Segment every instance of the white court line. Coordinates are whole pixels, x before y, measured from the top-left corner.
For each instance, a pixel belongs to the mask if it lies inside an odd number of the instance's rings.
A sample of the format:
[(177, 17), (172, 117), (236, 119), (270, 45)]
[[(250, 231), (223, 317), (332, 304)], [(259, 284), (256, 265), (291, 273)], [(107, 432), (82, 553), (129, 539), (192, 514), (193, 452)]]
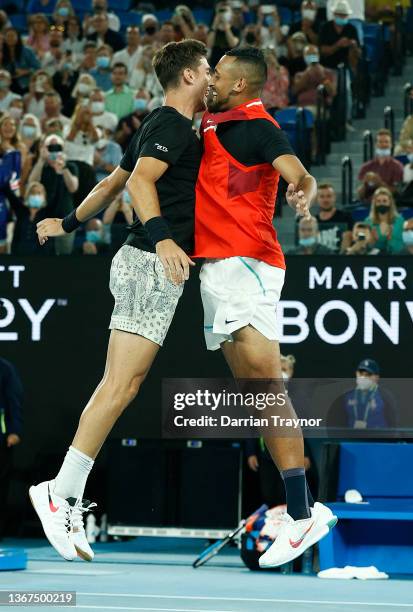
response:
[[(362, 606), (385, 607), (391, 606), (405, 608), (413, 608), (413, 603), (379, 602), (345, 601), (317, 600), (284, 599), (272, 598), (250, 598), (228, 597), (173, 595), (143, 594), (107, 593), (82, 592), (77, 592), (77, 595), (81, 595), (99, 597), (118, 597), (160, 599), (198, 600), (199, 601), (223, 601), (246, 602), (271, 603), (284, 603), (307, 604), (333, 605)], [(135, 610), (140, 608), (131, 608)]]
[[(155, 611), (160, 612), (238, 612), (235, 610), (213, 610), (202, 608), (204, 609), (176, 608), (163, 608), (143, 607), (126, 607), (116, 606), (110, 605), (111, 610), (135, 610), (151, 612)], [(89, 609), (98, 609), (102, 610), (102, 606), (92, 605), (76, 605), (76, 608)]]

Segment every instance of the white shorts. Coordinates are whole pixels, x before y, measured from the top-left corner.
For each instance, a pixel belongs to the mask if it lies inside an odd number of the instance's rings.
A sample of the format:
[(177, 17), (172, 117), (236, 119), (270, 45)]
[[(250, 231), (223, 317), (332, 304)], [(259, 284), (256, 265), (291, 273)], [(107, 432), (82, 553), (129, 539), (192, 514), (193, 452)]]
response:
[(231, 257), (223, 259), (207, 259), (203, 265), (200, 272), (201, 290), (204, 312), (204, 333), (208, 350), (217, 350), (224, 341), (231, 340), (233, 332), (247, 325), (251, 325), (270, 340), (278, 340), (276, 317), (276, 311), (284, 282), (285, 270), (249, 257)]

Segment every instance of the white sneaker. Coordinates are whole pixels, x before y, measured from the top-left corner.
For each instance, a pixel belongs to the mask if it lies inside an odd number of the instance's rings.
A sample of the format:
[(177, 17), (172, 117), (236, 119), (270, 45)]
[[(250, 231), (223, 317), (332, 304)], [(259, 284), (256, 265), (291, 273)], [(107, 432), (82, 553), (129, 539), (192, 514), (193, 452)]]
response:
[(338, 520), (328, 507), (318, 502), (316, 502), (311, 510), (311, 518), (295, 521), (287, 513), (283, 517), (283, 523), (275, 541), (259, 559), (259, 564), (261, 568), (268, 568), (280, 566), (293, 560), (298, 557), (308, 548), (316, 543), (329, 533), (330, 529), (334, 527)]
[(54, 480), (42, 482), (36, 486), (31, 486), (29, 490), (29, 495), (33, 506), (42, 524), (46, 536), (51, 544), (60, 555), (68, 561), (72, 561), (77, 557), (77, 553), (71, 537), (72, 528), (71, 521), (72, 508), (66, 499), (60, 497), (54, 494)]
[(92, 561), (94, 557), (94, 553), (87, 540), (83, 520), (83, 514), (89, 511), (93, 508), (97, 507), (97, 503), (91, 503), (87, 500), (82, 500), (79, 498), (72, 507), (72, 541), (79, 556), (86, 561)]

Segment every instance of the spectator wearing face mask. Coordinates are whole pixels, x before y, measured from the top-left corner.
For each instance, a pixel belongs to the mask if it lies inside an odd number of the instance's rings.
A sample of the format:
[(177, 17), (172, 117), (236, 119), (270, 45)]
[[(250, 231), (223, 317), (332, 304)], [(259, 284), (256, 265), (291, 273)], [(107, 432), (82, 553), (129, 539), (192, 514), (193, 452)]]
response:
[(383, 187), (376, 190), (372, 198), (370, 215), (365, 220), (372, 228), (373, 237), (375, 246), (384, 254), (396, 254), (403, 250), (403, 241), (402, 237), (403, 227), (403, 217), (398, 213), (392, 193), (386, 188)]
[(288, 254), (297, 255), (324, 255), (333, 254), (332, 250), (319, 243), (319, 232), (317, 219), (314, 217), (308, 218), (302, 217), (298, 224), (298, 246), (288, 251)]
[(98, 88), (104, 91), (109, 91), (112, 87), (111, 73), (112, 49), (107, 45), (102, 45), (97, 51), (96, 64), (96, 68), (90, 70), (90, 74), (95, 80)]
[(53, 88), (60, 96), (62, 103), (62, 114), (69, 118), (73, 112), (75, 104), (72, 93), (79, 78), (79, 73), (74, 64), (71, 52), (66, 52), (65, 55), (64, 60), (59, 69), (53, 74)]
[(88, 34), (87, 39), (97, 43), (98, 48), (103, 45), (108, 45), (112, 48), (114, 52), (121, 50), (125, 47), (125, 42), (122, 35), (110, 29), (109, 24), (108, 14), (104, 12), (100, 12), (94, 16), (91, 23), (95, 31), (91, 34)]
[(120, 120), (116, 133), (116, 140), (120, 145), (124, 152), (132, 139), (137, 129), (139, 129), (141, 122), (149, 112), (148, 106), (150, 102), (150, 97), (149, 93), (146, 89), (140, 88), (136, 93), (134, 100), (134, 112)]
[(402, 237), (404, 246), (403, 250), (398, 254), (403, 255), (413, 255), (413, 218), (412, 218), (404, 222), (403, 226), (403, 230)]
[[(363, 24), (365, 21), (365, 0), (347, 0), (351, 11), (351, 16), (350, 23), (356, 28), (360, 44), (362, 46), (364, 41), (364, 37)], [(327, 0), (326, 6), (327, 14), (327, 20), (331, 20), (335, 18), (333, 12), (337, 0)]]
[(159, 30), (159, 22), (157, 17), (154, 14), (148, 13), (142, 16), (141, 24), (142, 32), (141, 44), (144, 46), (157, 44), (158, 40)]
[(57, 26), (65, 27), (69, 18), (74, 16), (75, 12), (71, 3), (70, 0), (57, 0), (54, 11), (52, 17), (53, 23)]
[[(34, 181), (41, 182), (44, 186), (47, 194), (48, 204), (51, 209), (51, 213), (44, 216), (63, 218), (73, 210), (74, 206), (73, 196), (77, 191), (79, 187), (79, 181), (78, 177), (79, 171), (77, 165), (71, 161), (67, 161), (66, 157), (63, 151), (64, 147), (64, 140), (60, 137), (56, 135), (50, 135), (45, 139), (44, 144), (41, 148), (38, 162), (34, 166), (29, 178), (29, 183)], [(56, 254), (70, 254), (72, 251), (75, 232), (55, 238), (55, 245)]]
[(240, 38), (240, 32), (232, 24), (233, 15), (230, 3), (225, 1), (217, 2), (215, 9), (215, 16), (208, 34), (207, 46), (211, 51), (209, 61), (210, 65), (214, 68), (220, 59), (225, 53), (239, 44)]
[(322, 21), (318, 16), (318, 10), (316, 2), (312, 0), (304, 0), (301, 5), (301, 19), (292, 23), (288, 33), (290, 36), (296, 32), (303, 32), (306, 36), (308, 42), (314, 45), (318, 45), (318, 36), (322, 25)]
[(366, 205), (370, 205), (374, 192), (380, 187), (386, 187), (385, 183), (377, 173), (369, 171), (370, 172), (366, 172), (362, 180), (362, 184), (358, 187), (357, 191), (359, 200), (362, 204)]
[(40, 119), (44, 114), (44, 98), (46, 93), (53, 90), (53, 85), (50, 76), (43, 70), (38, 70), (31, 76), (29, 87), (29, 92), (24, 97), (24, 104), (27, 113), (33, 114)]
[(10, 197), (9, 201), (16, 219), (14, 225), (11, 249), (12, 255), (20, 256), (37, 255), (49, 255), (54, 253), (54, 239), (49, 239), (46, 244), (46, 250), (44, 253), (38, 241), (36, 230), (36, 224), (43, 219), (53, 214), (53, 209), (47, 205), (47, 196), (45, 188), (40, 182), (34, 181), (27, 186), (24, 199), (17, 197)]
[(22, 143), (25, 145), (27, 153), (25, 157), (25, 162), (22, 168), (21, 185), (23, 190), (27, 182), (29, 176), (34, 165), (38, 161), (41, 135), (42, 133), (40, 123), (36, 116), (31, 114), (25, 114), (21, 122), (19, 128), (19, 132)]
[(128, 234), (127, 225), (132, 225), (134, 217), (130, 195), (125, 189), (122, 194), (112, 202), (112, 204), (106, 209), (102, 219), (105, 230), (105, 234), (108, 238), (108, 243), (110, 243), (112, 252), (116, 252), (126, 240)]
[(355, 373), (356, 379), (356, 385), (354, 389), (349, 391), (335, 400), (328, 413), (327, 424), (328, 428), (343, 428), (363, 431), (364, 430), (396, 428), (397, 424), (397, 414), (394, 399), (388, 391), (379, 386), (380, 376), (380, 369), (378, 364), (375, 360), (367, 358), (360, 362)]
[(75, 101), (75, 106), (81, 105), (86, 106), (89, 104), (89, 97), (92, 91), (92, 90), (96, 89), (96, 82), (94, 78), (89, 74), (82, 73), (84, 74), (80, 74), (79, 78), (72, 92), (72, 97)]
[(107, 134), (103, 130), (100, 137), (95, 145), (94, 162), (94, 166), (97, 182), (99, 182), (112, 173), (119, 164), (122, 158), (122, 150), (119, 144), (109, 139)]
[(82, 253), (85, 255), (106, 255), (110, 252), (110, 248), (105, 239), (104, 227), (102, 221), (96, 218), (92, 218), (85, 225), (85, 240), (82, 245)]
[(285, 108), (289, 105), (289, 85), (290, 83), (289, 74), (285, 66), (281, 66), (278, 61), (276, 53), (274, 49), (266, 49), (265, 54), (268, 72), (268, 76), (262, 92), (261, 98), (266, 109), (268, 111), (272, 114), (277, 110)]
[(134, 69), (141, 58), (143, 51), (143, 47), (141, 44), (141, 38), (138, 26), (132, 26), (127, 27), (126, 34), (127, 44), (125, 48), (113, 54), (112, 60), (112, 64), (118, 63), (122, 63), (126, 65), (128, 70), (128, 76), (130, 77)]
[(304, 49), (308, 42), (304, 33), (300, 32), (295, 32), (292, 36), (288, 38), (287, 43), (288, 53), (287, 58), (280, 58), (280, 63), (286, 66), (292, 81), (296, 73), (302, 72), (307, 68), (304, 58)]
[(333, 8), (333, 18), (322, 26), (319, 36), (319, 44), (321, 52), (321, 63), (328, 68), (337, 69), (338, 65), (342, 63), (348, 67), (355, 67), (361, 54), (359, 40), (356, 28), (348, 22), (351, 14), (351, 8), (346, 0), (337, 0)]
[(8, 110), (11, 102), (15, 99), (19, 99), (21, 97), (10, 90), (11, 82), (11, 77), (10, 73), (6, 70), (0, 69), (0, 112), (4, 112)]
[(295, 74), (292, 89), (297, 98), (297, 104), (310, 110), (315, 117), (317, 110), (317, 101), (318, 93), (317, 89), (320, 85), (324, 85), (327, 93), (327, 104), (331, 104), (337, 90), (337, 79), (336, 74), (333, 70), (323, 67), (320, 63), (320, 59), (318, 47), (314, 45), (307, 45), (304, 49), (304, 60), (307, 67), (303, 72), (299, 72)]
[(24, 110), (24, 106), (23, 99), (21, 98), (15, 98), (10, 104), (9, 108), (7, 112), (16, 122), (17, 127), (19, 127), (21, 118), (23, 116)]
[(392, 157), (392, 141), (391, 132), (386, 129), (380, 129), (377, 133), (375, 147), (375, 155), (374, 159), (364, 163), (361, 167), (358, 178), (362, 181), (364, 176), (367, 172), (373, 172), (378, 174), (390, 191), (395, 192), (398, 185), (403, 181), (403, 165), (397, 160)]
[(113, 87), (105, 95), (105, 109), (110, 112), (112, 112), (117, 116), (119, 120), (133, 112), (134, 108), (134, 91), (126, 84), (127, 78), (127, 67), (123, 64), (113, 64), (111, 75)]
[(274, 4), (270, 13), (268, 8), (258, 7), (257, 14), (257, 22), (258, 30), (257, 37), (260, 42), (261, 48), (265, 49), (270, 48), (274, 49), (278, 56), (285, 55), (286, 50), (284, 45), (286, 32), (288, 31), (288, 27), (282, 27), (280, 17), (276, 6)]
[(115, 114), (105, 110), (105, 97), (103, 91), (97, 88), (91, 91), (89, 100), (90, 102), (90, 109), (92, 113), (92, 121), (95, 127), (99, 127), (103, 129), (108, 129), (112, 133), (116, 130), (118, 123), (118, 119)]
[(337, 209), (336, 204), (336, 194), (333, 186), (329, 183), (320, 183), (318, 186), (318, 194), (317, 201), (319, 208), (316, 218), (318, 222), (319, 230), (319, 242), (336, 253), (343, 252), (350, 245), (352, 235), (353, 221), (350, 214), (342, 210)]
[(350, 244), (341, 251), (345, 255), (376, 255), (380, 254), (380, 250), (374, 245), (374, 240), (371, 227), (370, 225), (364, 222), (356, 222), (353, 227)]

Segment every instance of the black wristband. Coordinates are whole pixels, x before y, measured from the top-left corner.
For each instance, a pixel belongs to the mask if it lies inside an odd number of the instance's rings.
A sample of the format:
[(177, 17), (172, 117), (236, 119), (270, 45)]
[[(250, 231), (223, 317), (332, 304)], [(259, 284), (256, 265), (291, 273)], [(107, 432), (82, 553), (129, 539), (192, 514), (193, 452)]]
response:
[(62, 221), (62, 226), (63, 230), (67, 233), (70, 233), (77, 229), (81, 224), (81, 222), (77, 219), (76, 214), (76, 209), (75, 209), (65, 217)]
[(167, 239), (172, 239), (172, 235), (168, 225), (164, 218), (160, 216), (149, 219), (144, 225), (144, 226), (153, 245), (155, 247), (158, 242)]

